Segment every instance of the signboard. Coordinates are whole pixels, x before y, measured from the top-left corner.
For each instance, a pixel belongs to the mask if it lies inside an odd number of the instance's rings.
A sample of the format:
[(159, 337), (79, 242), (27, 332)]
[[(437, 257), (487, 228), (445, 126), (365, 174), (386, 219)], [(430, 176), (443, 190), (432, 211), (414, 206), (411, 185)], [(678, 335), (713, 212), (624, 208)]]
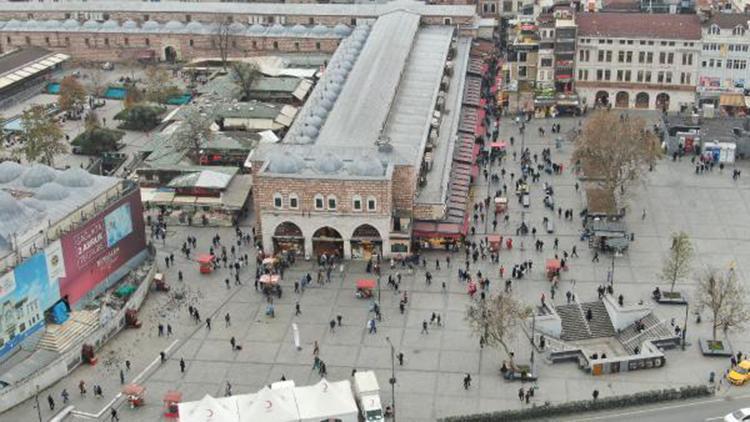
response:
[(45, 249), (45, 253), (47, 264), (47, 268), (49, 275), (49, 280), (50, 284), (59, 280), (60, 278), (65, 276), (64, 260), (63, 256), (61, 243), (59, 239), (50, 243)]
[(79, 300), (134, 256), (145, 249), (145, 236), (142, 205), (140, 199), (140, 192), (136, 190), (97, 215), (81, 227), (65, 235), (61, 239), (64, 273), (60, 280), (60, 292), (63, 297), (67, 297), (71, 305), (75, 305)]

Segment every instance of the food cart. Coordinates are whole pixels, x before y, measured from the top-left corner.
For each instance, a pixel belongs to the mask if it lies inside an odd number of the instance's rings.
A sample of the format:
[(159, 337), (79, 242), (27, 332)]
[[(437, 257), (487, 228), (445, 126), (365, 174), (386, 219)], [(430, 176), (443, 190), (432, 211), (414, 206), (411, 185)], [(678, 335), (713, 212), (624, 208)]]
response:
[(376, 281), (373, 279), (361, 279), (356, 281), (356, 290), (355, 297), (362, 299), (371, 298), (373, 295), (373, 291), (376, 285)]
[(546, 276), (549, 281), (552, 281), (554, 277), (559, 275), (561, 268), (561, 261), (558, 259), (547, 259), (545, 267)]
[(163, 399), (164, 407), (164, 418), (175, 419), (179, 418), (179, 410), (178, 405), (181, 401), (182, 397), (181, 393), (177, 391), (168, 391), (165, 395)]
[(262, 260), (262, 264), (263, 270), (267, 270), (267, 272), (274, 272), (275, 269), (278, 263), (278, 259), (274, 257), (267, 257)]
[(128, 384), (123, 387), (122, 392), (125, 396), (131, 408), (142, 406), (144, 403), (144, 399), (145, 387), (138, 384)]
[(490, 250), (493, 252), (497, 252), (501, 249), (502, 241), (502, 236), (493, 234), (494, 235), (488, 235), (487, 238), (489, 245)]
[(506, 153), (507, 144), (504, 142), (494, 142), (490, 144), (490, 156), (492, 159), (496, 158), (500, 158), (504, 156)]
[(197, 257), (197, 261), (199, 264), (199, 269), (201, 274), (206, 274), (212, 272), (214, 268), (214, 259), (215, 259), (214, 255), (208, 254), (202, 254)]
[(156, 273), (153, 278), (154, 286), (156, 291), (162, 291), (167, 292), (170, 290), (170, 286), (166, 283), (164, 274), (162, 273)]
[(508, 201), (507, 197), (506, 197), (499, 196), (494, 198), (495, 208), (495, 214), (497, 214), (502, 213), (506, 211), (508, 206)]
[(267, 295), (275, 294), (281, 297), (281, 290), (280, 286), (281, 276), (277, 274), (264, 274), (260, 276), (259, 281), (261, 285), (262, 292)]

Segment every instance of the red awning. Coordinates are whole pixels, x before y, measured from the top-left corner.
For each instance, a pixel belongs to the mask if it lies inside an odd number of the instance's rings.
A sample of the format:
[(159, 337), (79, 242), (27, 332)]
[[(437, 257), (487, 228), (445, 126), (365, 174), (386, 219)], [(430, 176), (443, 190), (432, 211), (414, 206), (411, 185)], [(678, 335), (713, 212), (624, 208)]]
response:
[(260, 283), (269, 284), (278, 284), (280, 280), (280, 276), (275, 274), (274, 275), (264, 274), (265, 275), (261, 275), (260, 280), (259, 278)]
[(212, 255), (208, 254), (202, 254), (197, 257), (197, 261), (202, 264), (212, 263), (210, 262), (212, 262), (214, 258)]
[(501, 149), (505, 149), (507, 145), (505, 142), (495, 142), (490, 144), (490, 147), (493, 148)]
[(373, 279), (361, 279), (356, 281), (356, 287), (359, 289), (371, 289), (375, 288), (377, 282)]

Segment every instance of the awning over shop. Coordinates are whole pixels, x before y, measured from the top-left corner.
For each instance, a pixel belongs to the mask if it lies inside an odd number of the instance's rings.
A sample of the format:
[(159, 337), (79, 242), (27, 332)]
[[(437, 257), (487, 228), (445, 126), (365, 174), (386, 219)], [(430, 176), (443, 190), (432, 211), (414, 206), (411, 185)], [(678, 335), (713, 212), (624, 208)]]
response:
[(719, 100), (719, 106), (738, 107), (746, 107), (745, 98), (742, 94), (738, 93), (725, 93), (720, 95)]

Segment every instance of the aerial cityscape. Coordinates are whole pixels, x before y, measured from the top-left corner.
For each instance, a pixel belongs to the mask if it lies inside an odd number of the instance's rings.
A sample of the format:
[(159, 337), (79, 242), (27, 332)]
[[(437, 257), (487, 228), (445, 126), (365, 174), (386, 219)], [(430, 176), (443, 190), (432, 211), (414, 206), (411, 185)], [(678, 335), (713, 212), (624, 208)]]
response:
[(750, 83), (750, 2), (739, 0), (286, 0), (221, 1), (0, 0), (0, 421), (354, 422), (359, 421), (750, 421), (750, 290)]

